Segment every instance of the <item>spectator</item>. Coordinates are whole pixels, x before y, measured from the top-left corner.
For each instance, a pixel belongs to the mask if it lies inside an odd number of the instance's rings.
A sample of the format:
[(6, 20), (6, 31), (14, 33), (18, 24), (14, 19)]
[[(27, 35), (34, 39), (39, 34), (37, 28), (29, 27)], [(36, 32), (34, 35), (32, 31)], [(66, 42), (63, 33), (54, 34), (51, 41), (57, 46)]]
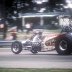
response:
[(1, 31), (3, 35), (3, 39), (7, 38), (6, 37), (7, 31), (7, 27), (6, 20), (4, 18), (0, 18), (0, 33)]
[[(10, 39), (8, 40), (16, 40), (17, 38), (17, 27), (15, 26), (9, 29), (11, 30), (8, 31), (12, 32), (10, 34)], [(7, 39), (8, 39), (8, 38), (7, 37)]]
[(27, 23), (25, 26), (25, 27), (27, 31), (28, 34), (32, 29), (32, 23)]

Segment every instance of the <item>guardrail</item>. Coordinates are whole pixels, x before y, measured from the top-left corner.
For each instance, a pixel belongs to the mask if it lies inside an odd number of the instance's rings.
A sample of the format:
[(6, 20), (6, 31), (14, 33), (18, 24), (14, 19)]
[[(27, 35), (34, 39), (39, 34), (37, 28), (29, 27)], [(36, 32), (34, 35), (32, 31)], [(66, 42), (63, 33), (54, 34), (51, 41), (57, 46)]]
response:
[(16, 41), (14, 40), (8, 41), (4, 40), (0, 40), (0, 46), (11, 46), (12, 42)]

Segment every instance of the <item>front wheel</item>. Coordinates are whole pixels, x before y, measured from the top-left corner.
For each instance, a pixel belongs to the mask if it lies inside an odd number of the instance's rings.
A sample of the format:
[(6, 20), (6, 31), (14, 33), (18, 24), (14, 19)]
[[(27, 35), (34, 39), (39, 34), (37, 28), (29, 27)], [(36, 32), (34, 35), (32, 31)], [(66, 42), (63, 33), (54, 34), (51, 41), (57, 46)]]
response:
[(35, 47), (33, 46), (31, 50), (31, 51), (33, 54), (37, 54), (38, 52), (38, 51), (37, 47)]
[(11, 51), (15, 54), (19, 54), (22, 50), (22, 46), (21, 42), (17, 41), (16, 41), (12, 43), (11, 47)]
[(39, 52), (35, 50), (31, 50), (31, 51), (33, 54), (37, 54)]
[(71, 43), (67, 38), (63, 37), (62, 37), (58, 39), (57, 39), (55, 43), (55, 48), (58, 54), (61, 55), (67, 55), (71, 54), (72, 50), (71, 49)]

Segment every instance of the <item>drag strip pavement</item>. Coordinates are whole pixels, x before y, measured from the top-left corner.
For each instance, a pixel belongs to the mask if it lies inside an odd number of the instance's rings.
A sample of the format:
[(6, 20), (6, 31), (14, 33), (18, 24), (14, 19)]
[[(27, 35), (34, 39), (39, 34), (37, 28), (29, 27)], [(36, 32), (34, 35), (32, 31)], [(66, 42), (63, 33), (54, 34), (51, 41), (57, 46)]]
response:
[(10, 48), (2, 48), (4, 49), (0, 48), (0, 69), (1, 67), (8, 68), (72, 68), (72, 55), (68, 55), (62, 56), (58, 55), (57, 52), (53, 51), (49, 52), (39, 52), (38, 54), (34, 55), (30, 52), (29, 51), (25, 51), (23, 50), (20, 54), (16, 55), (11, 52)]

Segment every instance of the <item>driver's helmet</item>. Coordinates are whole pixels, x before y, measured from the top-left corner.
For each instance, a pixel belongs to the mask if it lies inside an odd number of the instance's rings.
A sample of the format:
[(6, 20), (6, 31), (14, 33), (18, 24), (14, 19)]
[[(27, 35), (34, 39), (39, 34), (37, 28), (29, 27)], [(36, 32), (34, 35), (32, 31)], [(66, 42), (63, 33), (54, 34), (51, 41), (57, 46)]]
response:
[(69, 27), (72, 27), (72, 24), (69, 24)]
[(35, 36), (36, 34), (41, 35), (42, 35), (42, 32), (40, 31), (34, 31)]
[(40, 35), (42, 35), (42, 32), (40, 31), (37, 33)]

